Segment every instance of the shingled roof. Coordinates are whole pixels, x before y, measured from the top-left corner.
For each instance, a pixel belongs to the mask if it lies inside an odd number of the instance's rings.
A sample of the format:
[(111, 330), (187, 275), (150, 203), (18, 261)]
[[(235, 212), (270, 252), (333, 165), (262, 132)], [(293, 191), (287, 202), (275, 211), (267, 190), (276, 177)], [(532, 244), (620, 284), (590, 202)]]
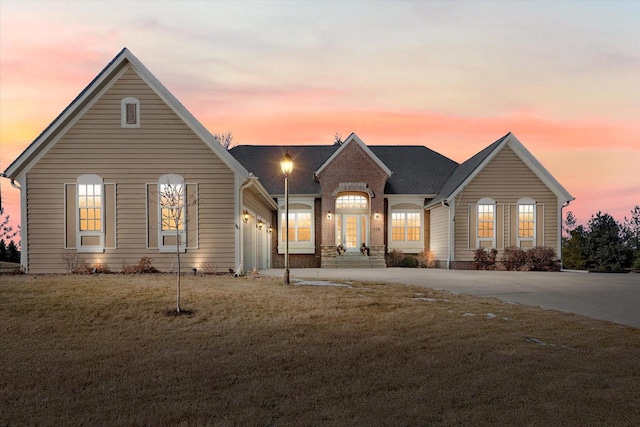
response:
[[(290, 182), (290, 194), (321, 194), (320, 184), (314, 179), (314, 172), (340, 147), (335, 145), (287, 146), (257, 146), (243, 145), (232, 148), (230, 152), (247, 170), (257, 176), (269, 194), (284, 194), (284, 182), (279, 163), (286, 152), (293, 157), (294, 167)], [(367, 146), (393, 173), (387, 181), (384, 194), (411, 194), (434, 195), (458, 166), (456, 162), (423, 146)]]
[(438, 195), (427, 206), (432, 206), (449, 197), (490, 155), (510, 134), (509, 133), (496, 141), (463, 163), (459, 165), (446, 181), (438, 193)]

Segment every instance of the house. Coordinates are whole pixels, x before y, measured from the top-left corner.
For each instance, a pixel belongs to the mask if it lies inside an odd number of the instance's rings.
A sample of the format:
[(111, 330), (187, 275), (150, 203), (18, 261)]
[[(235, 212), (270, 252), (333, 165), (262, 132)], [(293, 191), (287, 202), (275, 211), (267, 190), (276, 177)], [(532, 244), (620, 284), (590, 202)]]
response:
[[(55, 120), (4, 172), (21, 190), (22, 266), (31, 273), (66, 272), (72, 263), (105, 264), (114, 272), (147, 256), (163, 272), (174, 268), (176, 250), (182, 253), (183, 265), (209, 271), (249, 271), (284, 266), (284, 179), (279, 162), (287, 152), (295, 164), (289, 180), (289, 250), (291, 267), (385, 267), (384, 255), (395, 249), (414, 254), (427, 250), (432, 251), (441, 267), (464, 268), (472, 261), (475, 248), (492, 248), (548, 246), (560, 252), (562, 208), (574, 199), (510, 132), (462, 164), (422, 146), (368, 146), (354, 133), (340, 145), (290, 146), (238, 146), (227, 152), (130, 51), (124, 48)], [(177, 202), (166, 198), (168, 188), (178, 191)], [(167, 221), (172, 211), (181, 213), (177, 222)], [(369, 257), (359, 253), (362, 246), (368, 247)]]

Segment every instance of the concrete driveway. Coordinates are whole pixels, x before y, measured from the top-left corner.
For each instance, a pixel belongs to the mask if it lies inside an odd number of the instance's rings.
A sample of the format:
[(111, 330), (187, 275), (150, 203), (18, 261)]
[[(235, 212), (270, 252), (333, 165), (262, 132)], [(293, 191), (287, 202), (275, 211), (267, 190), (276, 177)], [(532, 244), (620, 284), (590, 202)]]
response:
[[(291, 269), (291, 278), (370, 281), (379, 282), (389, 282), (421, 286), (433, 289), (442, 289), (482, 297), (494, 297), (506, 302), (516, 303), (573, 313), (640, 328), (640, 273), (617, 274), (570, 272), (549, 273), (545, 272), (511, 272), (394, 268), (385, 269)], [(268, 269), (259, 271), (263, 275), (283, 277), (284, 269)]]

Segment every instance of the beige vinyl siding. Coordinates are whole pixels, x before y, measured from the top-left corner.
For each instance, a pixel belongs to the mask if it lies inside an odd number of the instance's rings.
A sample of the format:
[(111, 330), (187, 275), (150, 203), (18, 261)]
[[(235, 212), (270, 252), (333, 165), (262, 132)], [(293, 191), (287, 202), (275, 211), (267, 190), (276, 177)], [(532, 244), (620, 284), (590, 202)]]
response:
[(509, 146), (505, 146), (463, 190), (456, 198), (455, 259), (459, 261), (472, 260), (475, 247), (475, 231), (469, 228), (475, 226), (475, 206), (479, 200), (485, 197), (492, 198), (496, 203), (496, 244), (500, 250), (515, 243), (515, 238), (517, 231), (513, 208), (521, 198), (529, 197), (535, 200), (537, 205), (536, 245), (553, 247), (557, 251), (558, 226), (557, 221), (557, 197), (529, 168), (513, 151)]
[(271, 222), (272, 212), (269, 206), (268, 206), (256, 195), (251, 191), (251, 188), (249, 188), (244, 190), (243, 197), (243, 209), (249, 210), (266, 224), (270, 224)]
[[(198, 250), (189, 250), (182, 257), (185, 268), (197, 267), (201, 263), (210, 263), (222, 271), (235, 267), (234, 173), (162, 100), (130, 67), (27, 174), (27, 209), (29, 241), (29, 272), (66, 272), (66, 265), (63, 259), (65, 240), (64, 214), (65, 184), (75, 182), (79, 174), (99, 174), (106, 183), (116, 183), (117, 249), (107, 249), (101, 254), (80, 254), (85, 261), (107, 263), (112, 271), (120, 271), (123, 264), (135, 264), (143, 256), (152, 257), (154, 266), (162, 270), (169, 270), (176, 254), (161, 253), (156, 249), (147, 249), (146, 184), (157, 181), (160, 176), (169, 173), (180, 174), (187, 182), (198, 184)], [(121, 99), (131, 96), (140, 100), (140, 128), (121, 128)]]
[(430, 239), (429, 248), (434, 254), (437, 261), (446, 262), (448, 258), (449, 248), (449, 209), (443, 206), (439, 206), (430, 210), (430, 234)]

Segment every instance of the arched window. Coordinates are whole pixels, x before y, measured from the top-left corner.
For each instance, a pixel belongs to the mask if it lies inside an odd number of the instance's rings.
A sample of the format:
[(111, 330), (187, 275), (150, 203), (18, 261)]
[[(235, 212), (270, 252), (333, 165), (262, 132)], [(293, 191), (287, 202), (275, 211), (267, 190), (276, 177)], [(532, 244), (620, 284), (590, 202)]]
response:
[(86, 174), (77, 178), (76, 204), (77, 210), (77, 240), (76, 244), (79, 251), (89, 252), (102, 251), (104, 247), (104, 197), (103, 180), (100, 176), (93, 174)]
[(182, 252), (186, 246), (185, 225), (187, 220), (186, 211), (186, 194), (185, 181), (181, 176), (174, 174), (167, 174), (160, 177), (158, 182), (159, 236), (158, 240), (160, 250), (167, 251), (175, 251), (178, 243)]
[(368, 209), (368, 201), (366, 197), (362, 195), (352, 194), (348, 194), (337, 197), (336, 202), (336, 209)]
[(477, 232), (476, 236), (477, 240), (477, 248), (484, 248), (495, 247), (496, 233), (495, 227), (496, 221), (496, 217), (495, 212), (496, 208), (496, 204), (494, 200), (490, 198), (481, 198), (477, 204), (477, 223), (476, 221)]
[(536, 224), (536, 201), (530, 198), (523, 198), (517, 201), (517, 242), (519, 247), (531, 247), (535, 246)]

